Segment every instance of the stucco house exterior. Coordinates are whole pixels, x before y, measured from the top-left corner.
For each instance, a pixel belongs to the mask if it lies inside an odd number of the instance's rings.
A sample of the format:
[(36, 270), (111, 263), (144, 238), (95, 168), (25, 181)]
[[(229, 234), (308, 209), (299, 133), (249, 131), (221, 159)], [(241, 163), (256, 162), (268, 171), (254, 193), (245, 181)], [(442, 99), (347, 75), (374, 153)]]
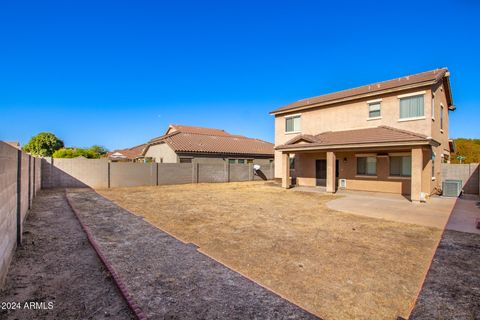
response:
[(274, 155), (274, 144), (261, 140), (238, 135), (234, 135), (220, 129), (205, 128), (199, 127), (180, 125), (170, 125), (167, 129), (164, 135), (150, 140), (147, 145), (142, 154), (147, 160), (159, 163), (210, 163), (253, 164), (265, 165), (273, 163)]
[(274, 110), (270, 114), (275, 115), (275, 179), (281, 179), (283, 187), (288, 188), (293, 184), (307, 186), (324, 186), (327, 192), (336, 192), (338, 187), (346, 189), (396, 193), (410, 195), (411, 201), (419, 201), (441, 188), (441, 163), (449, 161), (451, 147), (448, 138), (449, 111), (455, 110), (450, 86), (448, 69), (442, 68), (396, 79), (301, 100)]

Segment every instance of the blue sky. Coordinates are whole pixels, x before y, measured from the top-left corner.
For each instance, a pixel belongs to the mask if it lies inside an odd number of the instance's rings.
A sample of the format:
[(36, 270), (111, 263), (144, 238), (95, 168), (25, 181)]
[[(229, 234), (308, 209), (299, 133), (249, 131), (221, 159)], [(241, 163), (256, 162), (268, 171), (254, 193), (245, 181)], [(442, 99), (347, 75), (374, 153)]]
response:
[(450, 114), (450, 137), (480, 137), (480, 87), (478, 77), (480, 66), (480, 5), (475, 0), (395, 2), (292, 1), (41, 1), (2, 1), (0, 14), (0, 140), (17, 140), (24, 144), (39, 131), (50, 131), (62, 138), (68, 146), (87, 146), (99, 144), (111, 149), (137, 145), (162, 134), (169, 123), (223, 128), (230, 132), (273, 141), (273, 118), (267, 113), (280, 106), (303, 98), (446, 66), (450, 69), (453, 94), (457, 110)]

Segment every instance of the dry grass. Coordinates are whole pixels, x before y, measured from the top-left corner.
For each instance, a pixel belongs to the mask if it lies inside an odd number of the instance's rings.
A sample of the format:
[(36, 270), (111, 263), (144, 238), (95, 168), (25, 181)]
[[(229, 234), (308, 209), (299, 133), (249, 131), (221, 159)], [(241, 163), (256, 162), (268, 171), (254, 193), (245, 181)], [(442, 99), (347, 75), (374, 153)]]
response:
[(440, 230), (357, 216), (327, 209), (325, 205), (333, 197), (316, 193), (293, 192), (260, 183), (209, 184), (109, 189), (97, 191), (123, 207), (146, 218), (152, 224), (186, 242), (192, 242), (199, 246), (201, 251), (274, 291), (309, 311), (325, 319), (393, 319), (399, 316), (407, 317), (416, 297), (437, 242), (441, 234)]

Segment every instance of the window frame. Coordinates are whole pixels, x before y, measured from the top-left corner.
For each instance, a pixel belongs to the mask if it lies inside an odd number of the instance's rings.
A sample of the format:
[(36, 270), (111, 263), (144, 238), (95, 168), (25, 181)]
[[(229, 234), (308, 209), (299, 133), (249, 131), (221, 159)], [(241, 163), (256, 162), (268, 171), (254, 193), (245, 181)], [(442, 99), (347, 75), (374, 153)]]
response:
[(440, 130), (443, 134), (444, 115), (444, 105), (442, 104), (440, 104)]
[(432, 112), (431, 116), (432, 120), (435, 120), (435, 93), (432, 93), (431, 108), (431, 114)]
[[(378, 172), (377, 171), (377, 155), (375, 154), (357, 154), (356, 156), (355, 154), (356, 162), (356, 176), (361, 177), (368, 177), (372, 178), (373, 177), (377, 177)], [(375, 167), (375, 173), (371, 174), (368, 173), (368, 159), (374, 159)], [(365, 173), (360, 173), (358, 169), (359, 169), (359, 160), (360, 158), (365, 159)]]
[[(299, 133), (301, 132), (301, 114), (292, 114), (294, 115), (289, 115), (284, 117), (285, 125), (285, 132), (286, 134)], [(292, 120), (293, 122), (292, 126), (293, 130), (292, 131), (288, 131), (287, 128), (287, 122), (288, 120)], [(293, 119), (294, 119), (297, 118), (299, 119), (298, 124), (299, 127), (298, 130), (295, 130), (295, 123)]]
[[(399, 117), (398, 121), (400, 122), (404, 121), (419, 120), (425, 119), (425, 95), (426, 91), (421, 91), (419, 92), (415, 92), (407, 94), (400, 95), (396, 96), (399, 101), (398, 109), (399, 111)], [(403, 99), (407, 99), (421, 96), (424, 97), (423, 98), (423, 104), (422, 111), (423, 114), (419, 116), (414, 116), (406, 117), (402, 118), (401, 116), (402, 112), (401, 111), (402, 109), (401, 102)]]
[[(179, 157), (179, 163), (189, 163), (193, 163), (193, 158), (191, 157)], [(181, 160), (189, 160), (185, 162), (186, 161), (181, 162), (183, 161)]]
[[(382, 99), (377, 99), (373, 100), (367, 101), (368, 111), (368, 120), (372, 120), (381, 119), (382, 117), (382, 111), (381, 113), (382, 105)], [(370, 109), (372, 105), (377, 105), (378, 103), (378, 110), (372, 110), (374, 111), (378, 111), (380, 115), (376, 116), (371, 116), (372, 109), (371, 111)]]
[[(398, 179), (407, 178), (411, 178), (412, 172), (412, 157), (410, 153), (405, 153), (407, 154), (389, 154), (389, 178)], [(392, 166), (391, 168), (392, 162), (392, 158), (402, 158), (401, 166), (400, 171), (400, 175), (396, 175), (392, 174)], [(406, 158), (410, 158), (410, 174), (408, 175), (404, 175), (403, 172), (403, 159)]]

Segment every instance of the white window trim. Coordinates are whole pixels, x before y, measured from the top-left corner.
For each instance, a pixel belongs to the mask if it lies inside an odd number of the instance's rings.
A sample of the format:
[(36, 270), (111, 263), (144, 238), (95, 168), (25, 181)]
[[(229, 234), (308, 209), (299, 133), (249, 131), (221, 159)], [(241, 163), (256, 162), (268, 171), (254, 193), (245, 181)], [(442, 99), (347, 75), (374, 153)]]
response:
[(284, 116), (285, 119), (289, 118), (293, 118), (298, 116), (302, 116), (301, 115), (300, 113), (296, 114), (293, 114)]
[[(286, 131), (286, 120), (290, 118), (300, 117), (300, 122), (301, 120), (301, 114), (299, 113), (297, 114), (295, 114), (284, 116), (285, 129), (284, 133), (287, 134), (294, 134), (301, 133), (301, 129), (300, 131)], [(301, 124), (300, 125), (301, 127)]]
[(407, 118), (403, 118), (396, 120), (399, 122), (413, 121), (420, 120), (425, 120), (426, 118), (425, 116), (421, 116), (419, 117), (413, 117)]
[(378, 120), (382, 119), (382, 116), (377, 116), (379, 117), (371, 117), (367, 118), (367, 121), (374, 120)]
[(400, 99), (410, 97), (423, 95), (427, 92), (425, 91), (418, 91), (420, 92), (415, 92), (406, 94), (398, 95), (397, 98)]
[(371, 104), (381, 102), (384, 100), (381, 98), (378, 99), (375, 99), (366, 101), (367, 104)]

